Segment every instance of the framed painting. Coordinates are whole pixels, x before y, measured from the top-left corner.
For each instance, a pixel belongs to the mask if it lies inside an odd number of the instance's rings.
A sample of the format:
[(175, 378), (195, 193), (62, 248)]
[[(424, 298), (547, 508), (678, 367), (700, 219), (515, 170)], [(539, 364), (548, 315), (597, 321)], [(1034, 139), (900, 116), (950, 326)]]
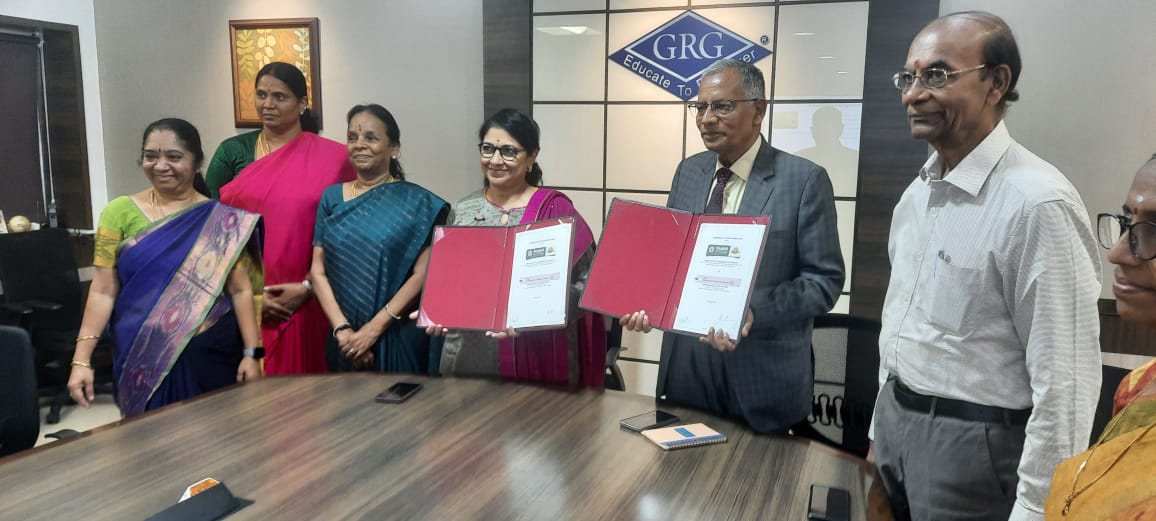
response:
[(269, 63), (279, 61), (295, 65), (303, 72), (306, 79), (308, 105), (320, 125), (322, 118), (321, 92), (318, 36), (318, 18), (300, 18), (294, 19), (242, 20), (229, 20), (231, 52), (235, 126), (239, 128), (256, 128), (262, 126), (255, 104), (255, 85), (257, 71)]

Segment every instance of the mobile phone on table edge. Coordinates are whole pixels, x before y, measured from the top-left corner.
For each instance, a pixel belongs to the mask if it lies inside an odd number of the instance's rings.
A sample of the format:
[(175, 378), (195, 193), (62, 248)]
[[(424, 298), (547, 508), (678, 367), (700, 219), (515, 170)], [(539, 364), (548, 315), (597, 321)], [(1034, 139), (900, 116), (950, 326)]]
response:
[(814, 521), (851, 521), (851, 500), (850, 493), (844, 489), (815, 484), (811, 484), (808, 511), (808, 519)]
[(375, 397), (375, 401), (379, 403), (402, 403), (418, 392), (422, 388), (422, 384), (409, 382), (397, 382), (384, 391), (380, 393)]
[(679, 417), (666, 411), (658, 410), (653, 411), (627, 418), (620, 421), (620, 426), (631, 431), (640, 432), (644, 430), (651, 429), (673, 424), (680, 421)]

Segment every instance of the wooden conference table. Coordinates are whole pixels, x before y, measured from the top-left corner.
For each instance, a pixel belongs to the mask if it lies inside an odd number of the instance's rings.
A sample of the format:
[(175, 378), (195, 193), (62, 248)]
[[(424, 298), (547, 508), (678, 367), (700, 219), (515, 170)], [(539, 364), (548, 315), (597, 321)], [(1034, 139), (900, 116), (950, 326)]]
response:
[[(418, 520), (517, 519), (582, 520), (587, 519), (806, 520), (809, 486), (815, 482), (844, 488), (852, 493), (853, 520), (866, 520), (866, 498), (875, 476), (867, 463), (810, 441), (754, 434), (743, 426), (696, 411), (664, 406), (688, 422), (702, 421), (728, 436), (728, 443), (665, 452), (636, 433), (620, 429), (618, 420), (656, 408), (653, 398), (617, 392), (570, 392), (486, 380), (429, 378), (376, 374), (268, 378), (195, 399), (0, 460), (0, 519), (143, 520), (176, 502), (187, 485), (208, 476), (223, 481), (235, 495), (255, 502), (227, 518), (231, 521), (263, 519), (395, 519)], [(402, 379), (422, 382), (426, 387), (404, 404), (375, 404), (374, 395)]]

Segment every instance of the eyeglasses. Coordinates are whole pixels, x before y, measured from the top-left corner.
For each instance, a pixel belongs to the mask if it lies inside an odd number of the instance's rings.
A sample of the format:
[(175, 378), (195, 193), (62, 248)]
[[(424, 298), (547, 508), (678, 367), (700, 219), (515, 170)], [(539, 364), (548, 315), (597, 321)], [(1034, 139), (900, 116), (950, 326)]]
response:
[(944, 87), (953, 76), (972, 71), (983, 69), (987, 64), (982, 64), (974, 67), (961, 69), (953, 71), (948, 71), (942, 68), (928, 68), (916, 73), (908, 71), (902, 71), (892, 76), (895, 87), (899, 90), (904, 92), (911, 88), (917, 79), (922, 83), (925, 88), (932, 89), (936, 89)]
[(1097, 218), (1097, 238), (1102, 248), (1111, 249), (1127, 232), (1129, 252), (1140, 261), (1147, 261), (1156, 258), (1156, 223), (1144, 221), (1131, 223), (1129, 218), (1124, 216), (1105, 213), (1100, 213)]
[(525, 150), (511, 145), (506, 145), (498, 146), (488, 142), (484, 142), (477, 145), (480, 153), (482, 157), (488, 159), (493, 157), (496, 151), (500, 156), (504, 161), (515, 161), (519, 153)]
[(704, 116), (708, 110), (712, 110), (718, 116), (724, 116), (734, 111), (737, 103), (759, 101), (760, 97), (753, 99), (745, 99), (741, 100), (729, 99), (720, 100), (708, 103), (704, 102), (687, 102), (687, 109), (699, 116)]

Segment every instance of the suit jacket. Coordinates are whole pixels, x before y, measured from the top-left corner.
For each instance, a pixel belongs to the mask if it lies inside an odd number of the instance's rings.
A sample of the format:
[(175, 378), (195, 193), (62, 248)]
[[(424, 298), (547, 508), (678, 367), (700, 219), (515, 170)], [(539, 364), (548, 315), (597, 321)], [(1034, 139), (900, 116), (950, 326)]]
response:
[[(761, 264), (757, 273), (750, 306), (755, 318), (750, 336), (741, 339), (735, 351), (723, 354), (693, 337), (668, 333), (664, 335), (656, 395), (670, 394), (669, 400), (702, 406), (700, 392), (715, 393), (724, 402), (705, 405), (714, 412), (741, 418), (758, 431), (778, 430), (792, 425), (810, 413), (813, 391), (813, 367), (811, 341), (813, 318), (830, 311), (840, 294), (844, 280), (844, 265), (839, 245), (833, 189), (826, 171), (816, 164), (774, 148), (762, 140), (737, 213), (771, 217)], [(707, 151), (682, 160), (676, 171), (666, 206), (687, 211), (703, 212), (712, 184), (718, 154)], [(676, 350), (695, 350), (696, 364), (708, 359), (715, 368), (689, 367), (685, 356), (672, 356)]]

